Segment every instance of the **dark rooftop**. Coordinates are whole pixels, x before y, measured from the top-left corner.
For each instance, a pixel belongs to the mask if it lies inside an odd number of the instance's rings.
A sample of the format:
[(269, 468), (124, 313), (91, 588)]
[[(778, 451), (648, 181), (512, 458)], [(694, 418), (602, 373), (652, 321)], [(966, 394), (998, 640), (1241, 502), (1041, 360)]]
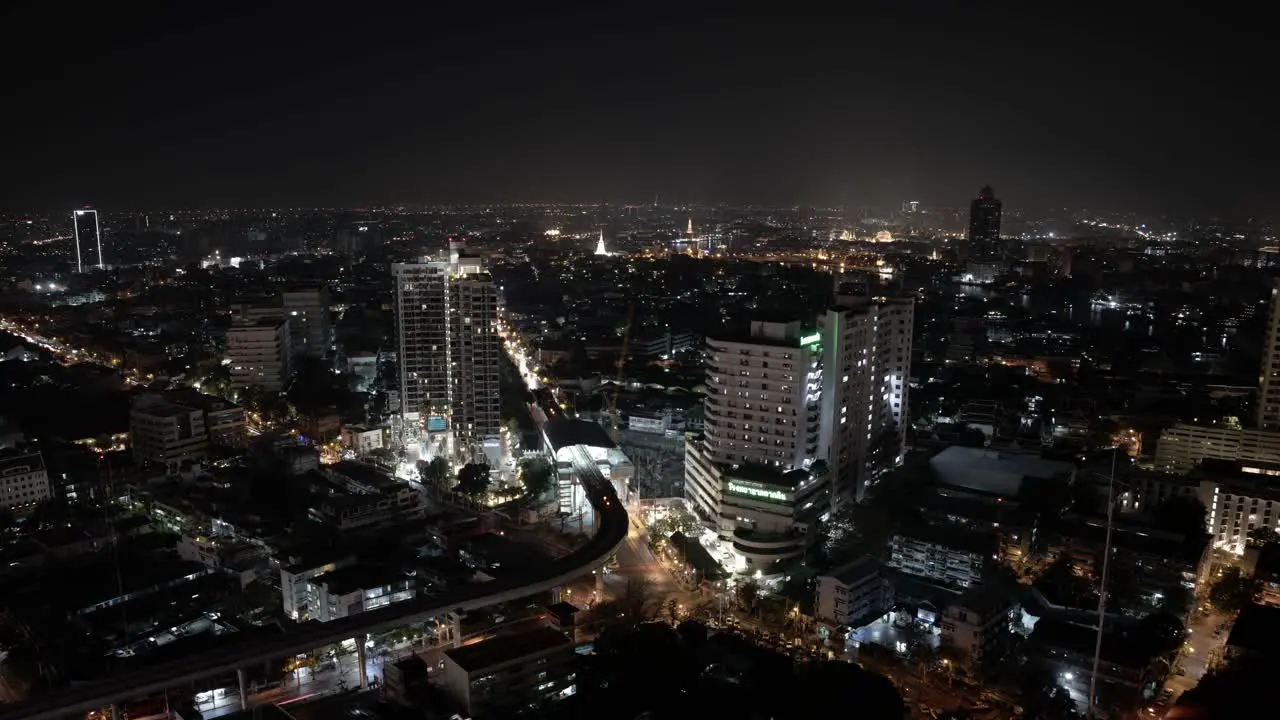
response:
[(679, 531), (670, 536), (670, 541), (674, 549), (679, 552), (685, 561), (701, 574), (704, 580), (715, 581), (723, 578), (723, 572), (720, 565), (701, 544), (698, 540), (688, 537)]
[(1253, 654), (1277, 654), (1280, 647), (1280, 607), (1276, 607), (1253, 604), (1242, 608), (1229, 634), (1227, 644), (1231, 648)]
[(522, 633), (496, 637), (477, 643), (447, 650), (444, 655), (469, 673), (473, 673), (536, 653), (542, 653), (559, 647), (572, 645), (571, 640), (562, 633), (552, 628), (544, 626)]
[(339, 594), (383, 586), (392, 582), (404, 580), (406, 576), (402, 568), (390, 565), (373, 565), (358, 563), (354, 565), (324, 574), (318, 581), (328, 587), (330, 593)]
[(730, 468), (725, 473), (730, 480), (738, 479), (789, 488), (793, 488), (808, 479), (811, 475), (808, 471), (801, 469), (784, 470), (760, 463), (741, 463)]
[(882, 563), (869, 556), (864, 555), (840, 567), (825, 574), (836, 579), (846, 585), (853, 585), (865, 578), (879, 573), (882, 568)]
[(898, 535), (904, 536), (944, 546), (951, 549), (984, 554), (992, 554), (997, 546), (996, 539), (993, 534), (969, 530), (953, 526), (936, 525), (922, 522), (908, 523), (898, 531)]
[(568, 419), (560, 416), (548, 420), (544, 427), (544, 431), (554, 450), (577, 445), (609, 449), (613, 449), (617, 447), (603, 427), (596, 423), (577, 419)]

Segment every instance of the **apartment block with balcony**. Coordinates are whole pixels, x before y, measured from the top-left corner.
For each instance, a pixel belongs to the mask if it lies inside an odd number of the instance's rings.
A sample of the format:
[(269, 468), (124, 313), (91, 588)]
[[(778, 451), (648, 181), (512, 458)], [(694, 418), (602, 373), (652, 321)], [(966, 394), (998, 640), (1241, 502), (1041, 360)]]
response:
[(940, 620), (941, 634), (941, 643), (954, 649), (972, 665), (976, 665), (1005, 649), (1004, 641), (1020, 611), (1020, 605), (1002, 588), (980, 586), (971, 588), (943, 610)]
[(999, 545), (996, 535), (959, 528), (919, 523), (901, 529), (891, 540), (888, 565), (904, 573), (956, 588), (967, 588), (981, 584), (984, 566), (996, 556)]
[(227, 352), (232, 388), (241, 389), (256, 386), (270, 392), (281, 392), (286, 388), (292, 371), (292, 349), (288, 319), (267, 317), (254, 320), (238, 319), (227, 331)]
[(450, 239), (448, 254), (391, 266), (395, 288), (400, 398), (397, 440), (427, 456), (448, 455), (468, 461), (481, 460), (496, 467), (501, 455), (501, 428), (499, 386), (500, 339), (497, 332), (498, 291), (491, 275), (484, 269), (479, 258), (465, 255), (465, 245), (460, 239)]
[(870, 622), (892, 609), (894, 601), (894, 588), (886, 576), (882, 564), (872, 558), (864, 556), (817, 578), (815, 596), (815, 618), (835, 628), (842, 627), (853, 629)]
[(1199, 480), (1199, 498), (1208, 511), (1206, 520), (1213, 547), (1239, 554), (1244, 553), (1251, 532), (1269, 530), (1280, 533), (1280, 481), (1280, 464), (1218, 460), (1205, 460), (1190, 476)]

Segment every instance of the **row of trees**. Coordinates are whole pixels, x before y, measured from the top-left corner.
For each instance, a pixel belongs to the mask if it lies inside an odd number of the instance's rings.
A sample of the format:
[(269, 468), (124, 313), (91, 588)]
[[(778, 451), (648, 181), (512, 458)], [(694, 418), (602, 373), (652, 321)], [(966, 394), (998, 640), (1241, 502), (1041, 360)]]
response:
[[(490, 491), (492, 483), (489, 465), (481, 463), (469, 463), (462, 466), (450, 482), (449, 464), (442, 458), (438, 457), (428, 461), (420, 461), (417, 467), (421, 483), (428, 489), (438, 494), (451, 490), (473, 501), (478, 501)], [(520, 481), (523, 487), (526, 501), (536, 506), (554, 485), (554, 469), (546, 459), (540, 456), (522, 459), (518, 469)]]
[(665, 623), (624, 624), (608, 628), (595, 639), (595, 654), (580, 672), (577, 696), (551, 709), (550, 717), (619, 717), (682, 718), (711, 712), (720, 717), (810, 718), (847, 716), (854, 706), (857, 717), (869, 720), (896, 720), (907, 717), (907, 707), (889, 679), (867, 671), (852, 663), (820, 662), (797, 668), (790, 657), (760, 647), (737, 633), (710, 634), (704, 624), (686, 620), (675, 627)]

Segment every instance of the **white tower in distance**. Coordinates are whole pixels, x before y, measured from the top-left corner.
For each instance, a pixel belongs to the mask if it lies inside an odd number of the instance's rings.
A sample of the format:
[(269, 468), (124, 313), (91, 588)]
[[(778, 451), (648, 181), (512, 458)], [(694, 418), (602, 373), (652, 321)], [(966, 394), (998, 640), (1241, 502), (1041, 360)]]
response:
[(603, 227), (600, 231), (598, 243), (594, 254), (598, 256), (609, 256), (611, 253), (607, 250), (603, 233)]
[(103, 269), (103, 263), (98, 212), (93, 209), (78, 209), (73, 212), (73, 233), (76, 250), (77, 272), (83, 272), (84, 265), (80, 240), (79, 221), (83, 215), (93, 214), (94, 222), (93, 227), (97, 261), (95, 266), (99, 269)]

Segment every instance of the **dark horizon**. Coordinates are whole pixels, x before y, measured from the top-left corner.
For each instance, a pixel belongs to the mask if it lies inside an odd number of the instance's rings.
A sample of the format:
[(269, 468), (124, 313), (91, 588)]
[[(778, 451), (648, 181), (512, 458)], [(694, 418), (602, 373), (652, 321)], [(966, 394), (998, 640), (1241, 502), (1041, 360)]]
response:
[(574, 16), (467, 20), (421, 9), (400, 9), (370, 18), (293, 5), (215, 7), (148, 5), (91, 10), (70, 21), (44, 7), (0, 10), (22, 40), (3, 52), (13, 107), (3, 201), (10, 208), (306, 207), (495, 202), (648, 203), (657, 195), (674, 202), (858, 207), (918, 200), (926, 207), (962, 208), (987, 183), (1010, 209), (1069, 208), (1246, 217), (1268, 212), (1280, 185), (1270, 168), (1280, 157), (1263, 95), (1245, 79), (1261, 61), (1261, 39), (1203, 18), (1163, 17), (1157, 22), (1110, 12), (1051, 22), (987, 3), (987, 15), (917, 6), (886, 13), (801, 21), (640, 16), (592, 24)]

